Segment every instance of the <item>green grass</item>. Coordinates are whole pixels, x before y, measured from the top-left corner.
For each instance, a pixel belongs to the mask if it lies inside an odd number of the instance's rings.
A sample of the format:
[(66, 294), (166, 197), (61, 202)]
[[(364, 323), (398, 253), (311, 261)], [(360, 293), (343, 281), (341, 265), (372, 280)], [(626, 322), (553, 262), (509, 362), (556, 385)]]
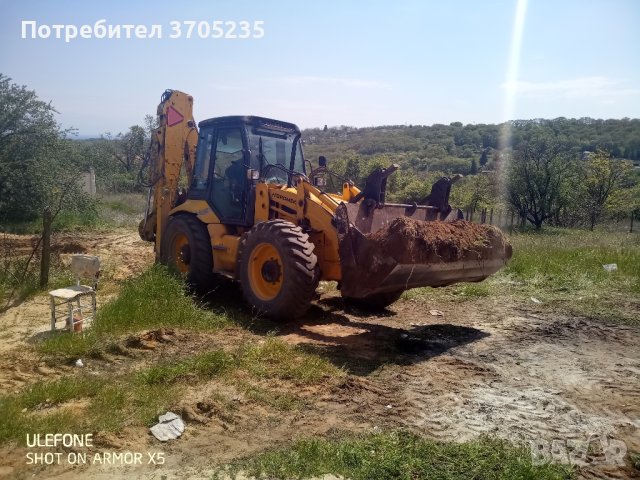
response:
[(267, 337), (263, 343), (248, 346), (243, 349), (240, 354), (241, 365), (252, 374), (261, 378), (278, 378), (284, 380), (289, 380), (299, 384), (307, 384), (316, 383), (325, 378), (345, 375), (343, 371), (339, 369), (323, 358), (317, 355), (304, 352), (298, 347), (289, 345), (280, 340), (273, 337)]
[(305, 406), (305, 402), (298, 397), (292, 394), (284, 392), (278, 392), (258, 385), (254, 385), (246, 382), (241, 382), (237, 385), (247, 398), (259, 404), (269, 406), (281, 411), (288, 411), (301, 409)]
[(234, 367), (236, 363), (236, 359), (232, 355), (221, 350), (215, 350), (210, 352), (206, 352), (180, 361), (168, 361), (154, 366), (138, 374), (138, 380), (144, 384), (151, 385), (163, 385), (175, 383), (180, 380), (185, 381), (192, 379), (207, 379), (215, 377)]
[(151, 328), (174, 327), (193, 329), (215, 329), (228, 323), (229, 319), (225, 316), (214, 313), (202, 307), (187, 293), (183, 284), (180, 279), (170, 275), (165, 267), (155, 264), (140, 276), (125, 282), (117, 298), (104, 306), (99, 311), (95, 329), (98, 334), (117, 334)]
[(326, 474), (340, 475), (351, 480), (432, 479), (449, 479), (504, 480), (527, 479), (535, 480), (572, 478), (573, 474), (569, 467), (558, 465), (533, 465), (529, 450), (511, 445), (506, 441), (485, 437), (466, 443), (448, 443), (429, 441), (409, 432), (393, 431), (380, 433), (334, 438), (316, 438), (300, 440), (290, 446), (268, 451), (230, 466), (231, 473), (241, 471), (246, 475), (261, 478), (318, 478)]
[(215, 330), (229, 324), (230, 320), (226, 315), (218, 314), (200, 306), (185, 290), (183, 283), (177, 278), (169, 274), (166, 268), (160, 265), (154, 265), (141, 275), (125, 282), (117, 298), (98, 309), (95, 325), (83, 335), (69, 335), (65, 333), (48, 338), (38, 345), (39, 351), (49, 355), (59, 355), (69, 359), (77, 358), (84, 355), (99, 356), (100, 351), (108, 347), (116, 336), (141, 330), (168, 327), (203, 330)]
[[(444, 300), (464, 302), (483, 297), (511, 296), (515, 299), (529, 303), (532, 296), (542, 301), (537, 308), (554, 310), (571, 315), (629, 323), (637, 323), (640, 316), (640, 234), (632, 233), (547, 228), (540, 232), (516, 233), (510, 236), (514, 254), (504, 269), (480, 283), (460, 284), (441, 289), (416, 289), (407, 293), (408, 298)], [(602, 265), (616, 263), (619, 269), (614, 272), (607, 272)]]
[(40, 431), (49, 432), (60, 431), (65, 428), (73, 429), (81, 426), (80, 418), (67, 410), (37, 411), (38, 407), (48, 408), (76, 399), (93, 397), (100, 392), (103, 380), (72, 377), (66, 377), (59, 380), (39, 383), (34, 385), (20, 394), (12, 396), (0, 397), (0, 443), (11, 439), (22, 440), (26, 434)]
[[(297, 384), (319, 383), (330, 377), (342, 375), (342, 371), (315, 355), (306, 353), (275, 338), (270, 338), (262, 345), (245, 345), (231, 353), (218, 349), (179, 359), (170, 359), (135, 373), (114, 377), (90, 376), (82, 372), (53, 381), (36, 383), (18, 394), (0, 397), (0, 443), (24, 438), (24, 433), (37, 431), (117, 431), (130, 424), (149, 425), (155, 421), (158, 415), (177, 403), (186, 387), (214, 379), (234, 386), (251, 400), (283, 412), (303, 407), (303, 401), (292, 394), (275, 391), (252, 383), (247, 379), (282, 379)], [(87, 399), (86, 411), (72, 415), (63, 405), (67, 402)], [(82, 338), (76, 335), (67, 338)], [(238, 372), (236, 376), (227, 374)]]
[(101, 196), (98, 201), (98, 211), (101, 222), (105, 225), (120, 227), (137, 227), (138, 223), (143, 217), (146, 207), (146, 195), (133, 193), (122, 193), (118, 194), (109, 194)]

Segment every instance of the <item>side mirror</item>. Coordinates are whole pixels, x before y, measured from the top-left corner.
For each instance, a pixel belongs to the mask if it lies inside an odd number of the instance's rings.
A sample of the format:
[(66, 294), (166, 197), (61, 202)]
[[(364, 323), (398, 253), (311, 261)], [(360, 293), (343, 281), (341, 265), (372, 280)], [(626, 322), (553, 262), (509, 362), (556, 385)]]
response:
[(318, 163), (320, 168), (326, 167), (327, 163), (327, 160), (325, 156), (319, 156)]

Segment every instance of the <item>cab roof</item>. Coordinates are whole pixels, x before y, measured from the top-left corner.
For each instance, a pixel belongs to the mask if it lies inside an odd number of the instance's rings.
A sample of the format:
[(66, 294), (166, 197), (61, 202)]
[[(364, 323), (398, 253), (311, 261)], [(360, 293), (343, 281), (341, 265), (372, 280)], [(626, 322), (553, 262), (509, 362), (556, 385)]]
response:
[(227, 126), (243, 124), (253, 127), (258, 127), (266, 129), (279, 131), (285, 133), (292, 133), (296, 134), (300, 132), (299, 128), (294, 124), (264, 117), (254, 116), (225, 116), (221, 117), (217, 117), (204, 120), (198, 124), (199, 128), (214, 126)]

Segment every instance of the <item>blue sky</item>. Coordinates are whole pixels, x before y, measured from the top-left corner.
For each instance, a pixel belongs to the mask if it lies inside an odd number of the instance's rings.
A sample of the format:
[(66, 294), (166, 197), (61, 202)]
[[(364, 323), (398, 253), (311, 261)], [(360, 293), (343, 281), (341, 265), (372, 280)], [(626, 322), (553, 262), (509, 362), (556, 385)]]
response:
[[(303, 127), (343, 125), (366, 126), (390, 124), (493, 123), (509, 118), (580, 117), (613, 118), (640, 117), (640, 2), (633, 0), (530, 0), (521, 4), (521, 29), (514, 30), (518, 1), (406, 0), (382, 1), (195, 1), (186, 2), (144, 1), (0, 1), (0, 72), (37, 91), (40, 97), (53, 102), (65, 127), (74, 126), (83, 135), (125, 131), (130, 125), (141, 123), (145, 114), (154, 113), (161, 93), (168, 87), (194, 95), (196, 120), (231, 114), (255, 114), (291, 121)], [(103, 18), (110, 24), (161, 24), (163, 39), (79, 39), (66, 43), (62, 39), (21, 39), (21, 20), (34, 20), (41, 24), (91, 24)], [(171, 20), (229, 20), (264, 21), (265, 36), (260, 39), (169, 39)]]

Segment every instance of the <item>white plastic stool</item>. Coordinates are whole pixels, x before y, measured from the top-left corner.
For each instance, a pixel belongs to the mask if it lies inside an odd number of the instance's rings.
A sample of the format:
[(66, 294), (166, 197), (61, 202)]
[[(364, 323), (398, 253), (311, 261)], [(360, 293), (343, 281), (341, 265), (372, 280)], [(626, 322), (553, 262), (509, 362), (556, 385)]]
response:
[[(96, 291), (98, 279), (100, 272), (100, 262), (99, 257), (87, 255), (73, 255), (70, 268), (77, 280), (76, 285), (64, 288), (57, 289), (49, 292), (51, 309), (51, 331), (56, 330), (56, 321), (65, 319), (65, 327), (72, 332), (82, 330), (83, 323), (93, 321), (96, 310)], [(81, 279), (92, 279), (92, 286), (80, 284)], [(57, 308), (66, 306), (63, 312), (58, 313)], [(90, 302), (83, 302), (85, 298), (90, 298)]]

